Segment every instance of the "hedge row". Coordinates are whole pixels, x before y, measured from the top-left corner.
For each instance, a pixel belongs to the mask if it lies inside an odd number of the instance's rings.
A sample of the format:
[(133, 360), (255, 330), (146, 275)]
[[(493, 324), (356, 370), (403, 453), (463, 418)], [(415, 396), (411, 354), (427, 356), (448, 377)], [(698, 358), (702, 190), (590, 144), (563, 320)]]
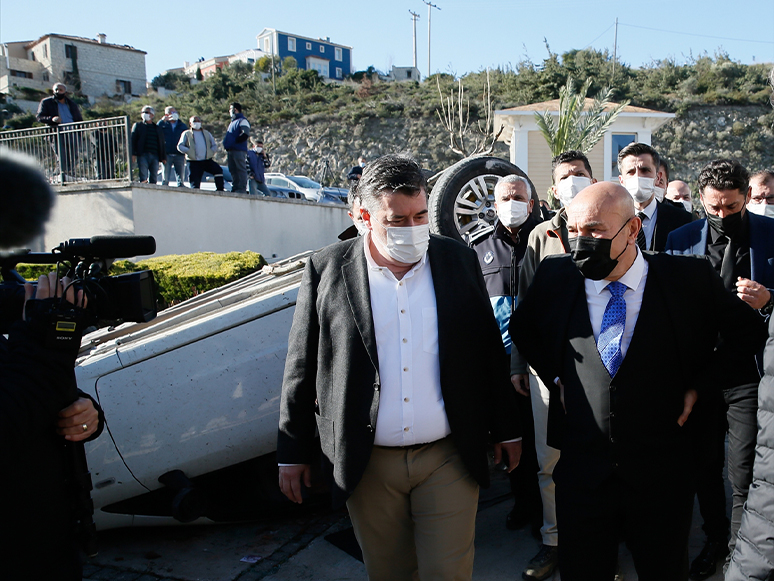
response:
[[(125, 260), (115, 262), (110, 269), (110, 274), (114, 275), (145, 270), (152, 270), (157, 287), (156, 293), (159, 310), (190, 298), (208, 290), (216, 288), (259, 270), (267, 263), (261, 254), (251, 251), (220, 254), (207, 252), (184, 255), (170, 255), (146, 259), (135, 263)], [(16, 269), (26, 280), (36, 280), (41, 274), (45, 274), (54, 269), (54, 265), (19, 264)]]

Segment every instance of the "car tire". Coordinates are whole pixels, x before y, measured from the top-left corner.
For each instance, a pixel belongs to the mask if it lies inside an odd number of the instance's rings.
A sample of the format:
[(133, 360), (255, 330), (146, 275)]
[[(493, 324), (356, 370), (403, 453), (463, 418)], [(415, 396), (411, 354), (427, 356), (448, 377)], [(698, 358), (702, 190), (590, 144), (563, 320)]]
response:
[(534, 201), (532, 212), (536, 219), (540, 220), (539, 198), (534, 186), (525, 173), (517, 166), (500, 158), (488, 156), (482, 156), (463, 159), (446, 170), (433, 187), (429, 200), (429, 212), (431, 231), (466, 243), (494, 223), (496, 216), (494, 205), (494, 186), (500, 177), (513, 174), (526, 178), (530, 185), (532, 197)]

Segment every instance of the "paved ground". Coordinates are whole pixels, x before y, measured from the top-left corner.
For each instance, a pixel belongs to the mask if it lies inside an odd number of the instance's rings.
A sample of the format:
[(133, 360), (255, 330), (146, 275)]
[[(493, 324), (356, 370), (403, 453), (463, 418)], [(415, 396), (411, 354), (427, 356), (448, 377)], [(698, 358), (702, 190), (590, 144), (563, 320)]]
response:
[[(101, 533), (99, 539), (101, 554), (86, 565), (85, 581), (336, 581), (367, 579), (362, 563), (326, 540), (326, 536), (350, 528), (346, 511), (331, 511), (323, 506), (293, 515), (273, 518), (257, 523), (205, 526), (188, 526), (117, 530)], [(530, 536), (529, 529), (509, 531), (504, 527), (505, 517), (512, 506), (506, 483), (500, 479), (490, 490), (483, 493), (477, 521), (476, 555), (474, 577), (476, 581), (513, 581), (521, 578), (521, 570), (539, 548), (539, 543)], [(698, 511), (695, 511), (690, 543), (690, 554), (692, 558), (700, 551), (703, 542)], [(621, 564), (626, 581), (637, 580), (628, 551), (622, 545)], [(710, 581), (722, 581), (722, 573), (717, 573)], [(557, 572), (552, 581), (561, 579)]]

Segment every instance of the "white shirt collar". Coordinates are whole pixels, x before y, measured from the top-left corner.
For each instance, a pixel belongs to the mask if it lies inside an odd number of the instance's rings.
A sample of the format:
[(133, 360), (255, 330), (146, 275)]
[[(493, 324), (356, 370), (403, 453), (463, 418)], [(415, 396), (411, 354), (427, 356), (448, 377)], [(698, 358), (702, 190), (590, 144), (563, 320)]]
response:
[(654, 213), (655, 213), (657, 206), (657, 200), (655, 196), (654, 196), (650, 204), (642, 210), (638, 210), (637, 213), (642, 212), (646, 215), (648, 219), (652, 219)]
[[(636, 246), (637, 254), (633, 263), (623, 276), (618, 281), (626, 285), (628, 289), (636, 290), (641, 282), (645, 269), (645, 261), (639, 249)], [(601, 294), (612, 281), (603, 279), (598, 281), (597, 280), (591, 281), (597, 293)]]

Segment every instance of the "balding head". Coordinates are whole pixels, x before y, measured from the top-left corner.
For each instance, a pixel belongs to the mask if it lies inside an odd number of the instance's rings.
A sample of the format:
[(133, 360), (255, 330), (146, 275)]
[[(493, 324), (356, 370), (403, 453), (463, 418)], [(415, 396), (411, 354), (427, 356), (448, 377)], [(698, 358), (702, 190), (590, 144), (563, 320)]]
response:
[(676, 201), (681, 201), (686, 200), (690, 202), (691, 198), (691, 191), (689, 186), (683, 181), (679, 180), (675, 180), (668, 183), (666, 198)]
[(580, 237), (611, 240), (609, 257), (617, 261), (617, 265), (605, 279), (613, 281), (621, 277), (631, 266), (637, 254), (636, 240), (641, 224), (640, 219), (636, 217), (633, 199), (626, 189), (614, 182), (598, 182), (582, 190), (573, 200), (567, 208), (567, 221), (568, 235), (570, 239)]

